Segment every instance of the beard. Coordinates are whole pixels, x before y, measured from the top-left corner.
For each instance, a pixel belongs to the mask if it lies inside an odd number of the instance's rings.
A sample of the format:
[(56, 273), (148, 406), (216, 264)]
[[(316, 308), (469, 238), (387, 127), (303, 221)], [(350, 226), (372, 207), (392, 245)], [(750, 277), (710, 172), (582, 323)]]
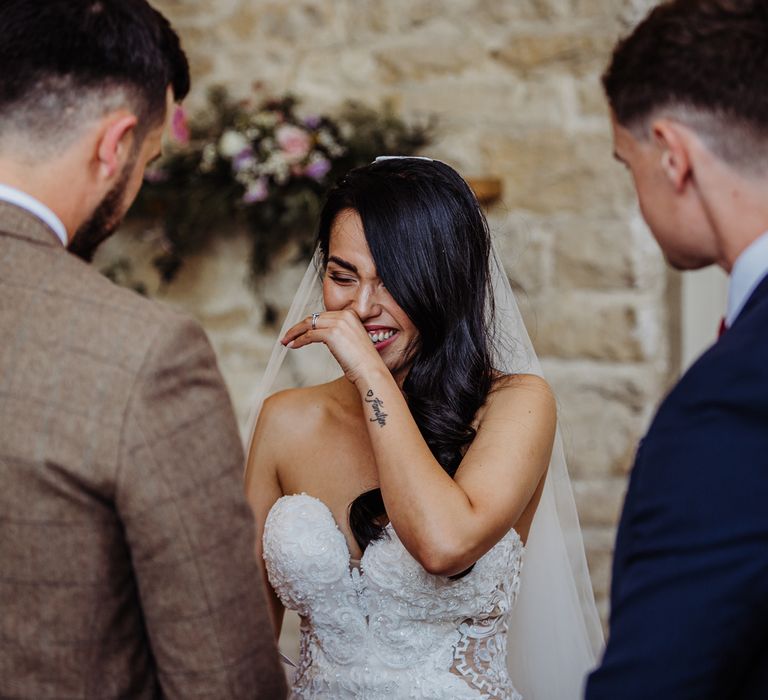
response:
[(133, 160), (126, 164), (117, 183), (105, 196), (89, 218), (77, 231), (67, 247), (68, 251), (88, 263), (92, 262), (94, 256), (99, 246), (114, 233), (122, 221), (124, 214), (123, 209), (126, 189), (135, 163)]

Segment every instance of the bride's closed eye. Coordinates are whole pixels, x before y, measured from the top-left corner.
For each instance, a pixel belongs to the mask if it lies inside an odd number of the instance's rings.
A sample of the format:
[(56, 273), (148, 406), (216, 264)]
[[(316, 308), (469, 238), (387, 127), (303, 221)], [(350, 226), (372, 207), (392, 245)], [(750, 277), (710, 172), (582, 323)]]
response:
[(336, 273), (332, 273), (328, 275), (330, 279), (338, 284), (352, 284), (356, 282), (355, 278), (349, 276)]

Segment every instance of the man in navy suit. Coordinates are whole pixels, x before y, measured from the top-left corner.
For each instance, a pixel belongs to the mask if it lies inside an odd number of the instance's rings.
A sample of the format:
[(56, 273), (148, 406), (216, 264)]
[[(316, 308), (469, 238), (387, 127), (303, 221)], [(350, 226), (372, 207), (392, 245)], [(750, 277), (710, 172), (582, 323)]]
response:
[(716, 263), (730, 274), (728, 310), (720, 340), (698, 360), (666, 398), (638, 450), (616, 542), (609, 642), (601, 665), (588, 679), (586, 700), (768, 699), (768, 277), (768, 2), (764, 0), (672, 0), (659, 5), (617, 48), (603, 81), (612, 112), (616, 156), (632, 173), (643, 215), (671, 266), (687, 271)]

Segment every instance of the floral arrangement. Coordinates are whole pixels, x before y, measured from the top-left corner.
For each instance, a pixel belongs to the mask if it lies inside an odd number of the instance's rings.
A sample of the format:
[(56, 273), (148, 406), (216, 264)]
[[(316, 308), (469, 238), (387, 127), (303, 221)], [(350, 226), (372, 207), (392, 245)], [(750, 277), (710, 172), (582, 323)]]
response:
[[(251, 270), (256, 277), (268, 270), (276, 254), (290, 242), (298, 243), (300, 253), (309, 256), (323, 196), (336, 179), (350, 169), (372, 161), (376, 156), (388, 153), (411, 155), (429, 143), (433, 122), (412, 126), (405, 124), (386, 103), (379, 111), (354, 103), (344, 103), (337, 116), (311, 114), (301, 115), (296, 97), (264, 98), (260, 102), (232, 100), (225, 89), (218, 87), (210, 91), (206, 108), (189, 121), (183, 110), (177, 110), (172, 122), (173, 141), (166, 157), (146, 172), (145, 182), (129, 218), (159, 222), (162, 234), (157, 241), (154, 262), (164, 282), (172, 281), (187, 256), (200, 252), (215, 238), (243, 229), (252, 237)], [(108, 275), (126, 277), (126, 261), (117, 261)]]

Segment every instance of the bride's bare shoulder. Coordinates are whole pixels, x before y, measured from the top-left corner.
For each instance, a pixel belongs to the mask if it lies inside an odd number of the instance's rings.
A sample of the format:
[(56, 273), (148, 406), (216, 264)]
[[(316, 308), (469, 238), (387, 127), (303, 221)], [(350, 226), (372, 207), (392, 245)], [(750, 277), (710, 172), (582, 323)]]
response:
[(270, 396), (263, 404), (249, 448), (249, 463), (259, 465), (263, 469), (274, 469), (285, 477), (284, 469), (293, 469), (313, 458), (313, 451), (331, 435), (335, 435), (340, 425), (344, 426), (343, 413), (339, 399), (339, 387), (332, 383), (280, 391)]
[(539, 392), (552, 396), (552, 389), (546, 380), (542, 376), (531, 374), (509, 374), (497, 373), (493, 379), (492, 393), (498, 391), (506, 389), (511, 390)]
[(276, 431), (282, 434), (296, 432), (298, 425), (304, 433), (325, 423), (338, 411), (340, 399), (340, 389), (338, 380), (329, 383), (280, 391), (266, 398), (259, 417), (259, 423), (269, 427), (269, 432)]
[(479, 420), (487, 416), (501, 416), (510, 412), (516, 413), (521, 410), (529, 413), (534, 412), (548, 422), (556, 422), (556, 400), (551, 388), (547, 381), (538, 375), (526, 374), (507, 375), (499, 373), (495, 376), (491, 390), (484, 405), (478, 415)]

